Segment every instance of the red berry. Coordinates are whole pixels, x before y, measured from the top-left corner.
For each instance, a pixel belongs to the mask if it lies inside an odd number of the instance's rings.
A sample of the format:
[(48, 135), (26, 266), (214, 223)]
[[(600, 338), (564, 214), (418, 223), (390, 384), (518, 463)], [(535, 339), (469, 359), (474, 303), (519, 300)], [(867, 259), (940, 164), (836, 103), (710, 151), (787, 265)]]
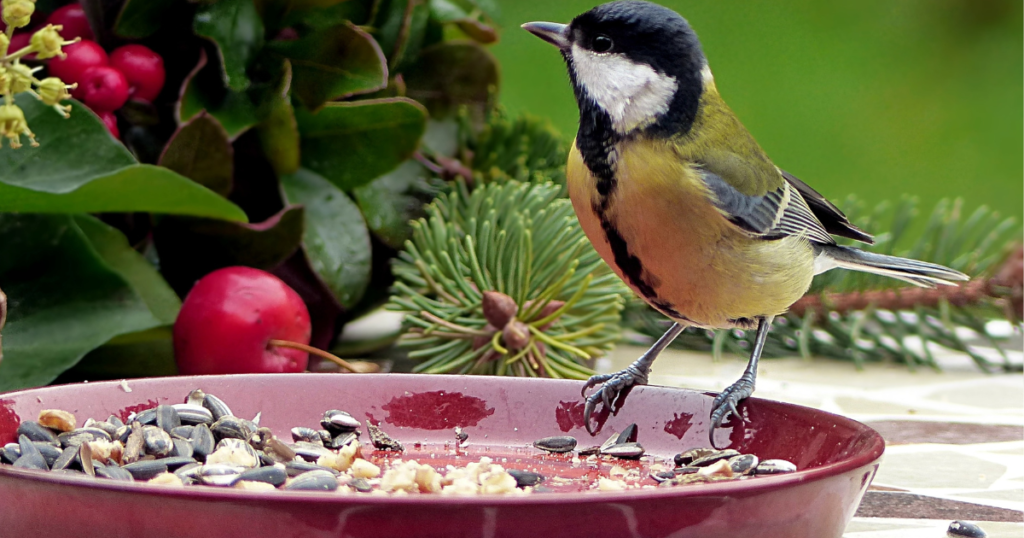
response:
[(82, 7), (78, 3), (73, 3), (60, 8), (53, 12), (46, 20), (46, 24), (60, 25), (64, 28), (59, 32), (62, 37), (67, 40), (71, 40), (77, 37), (88, 40), (93, 40), (94, 36)]
[[(32, 33), (30, 32), (22, 32), (16, 34), (12, 37), (8, 47), (8, 53), (13, 53), (29, 45)], [(29, 60), (35, 59), (36, 55), (35, 53), (24, 56), (24, 59)]]
[(119, 71), (109, 66), (93, 66), (82, 73), (79, 88), (84, 91), (83, 100), (93, 111), (113, 111), (122, 107), (128, 99), (128, 84), (123, 74)]
[(63, 48), (67, 58), (53, 57), (48, 63), (49, 74), (59, 78), (67, 84), (80, 83), (78, 88), (71, 93), (75, 98), (80, 100), (84, 98), (84, 88), (81, 82), (81, 77), (84, 72), (91, 67), (108, 65), (108, 56), (99, 44), (93, 41), (84, 40)]
[(111, 112), (104, 111), (97, 113), (103, 123), (114, 138), (120, 140), (118, 125), (116, 116)]
[(110, 65), (119, 70), (129, 82), (129, 94), (132, 98), (150, 102), (156, 99), (164, 85), (165, 79), (165, 71), (162, 57), (147, 47), (135, 44), (121, 46), (110, 54)]
[(307, 352), (269, 345), (272, 339), (308, 344), (311, 336), (310, 318), (307, 308), (297, 293), (277, 277), (261, 270), (245, 267), (228, 267), (213, 272), (200, 279), (187, 296), (178, 315), (173, 331), (175, 358), (180, 373), (186, 375), (242, 373), (304, 372), (308, 362)]

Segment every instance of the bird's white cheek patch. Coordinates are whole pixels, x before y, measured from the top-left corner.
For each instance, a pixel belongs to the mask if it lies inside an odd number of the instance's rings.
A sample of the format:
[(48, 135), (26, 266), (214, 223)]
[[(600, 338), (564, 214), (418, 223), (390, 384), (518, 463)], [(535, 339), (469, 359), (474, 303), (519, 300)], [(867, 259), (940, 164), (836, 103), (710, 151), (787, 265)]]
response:
[(677, 80), (673, 77), (660, 74), (648, 65), (634, 62), (623, 55), (611, 53), (596, 53), (574, 45), (572, 49), (573, 63), (578, 81), (600, 108), (609, 114), (616, 130), (621, 133), (627, 133), (650, 122), (667, 111), (677, 88)]

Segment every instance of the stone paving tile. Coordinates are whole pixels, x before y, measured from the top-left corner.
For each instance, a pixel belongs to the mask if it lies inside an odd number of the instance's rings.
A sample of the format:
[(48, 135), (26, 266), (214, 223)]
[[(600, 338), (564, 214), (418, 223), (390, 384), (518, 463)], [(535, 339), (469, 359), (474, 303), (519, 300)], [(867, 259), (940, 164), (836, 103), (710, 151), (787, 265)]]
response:
[[(879, 472), (843, 538), (942, 538), (952, 519), (976, 520), (991, 538), (1024, 537), (1024, 377), (1020, 373), (991, 375), (980, 372), (966, 356), (937, 353), (943, 372), (920, 368), (915, 373), (898, 364), (869, 364), (860, 372), (850, 363), (833, 360), (769, 359), (762, 361), (755, 396), (820, 408), (865, 422), (876, 428), (888, 442)], [(668, 350), (656, 364), (649, 380), (654, 384), (718, 391), (733, 383), (743, 371), (745, 359), (732, 357), (715, 363), (707, 354)], [(600, 372), (621, 370), (644, 351), (640, 346), (620, 346), (597, 366)], [(1021, 351), (1010, 351), (1012, 361), (1021, 362)]]

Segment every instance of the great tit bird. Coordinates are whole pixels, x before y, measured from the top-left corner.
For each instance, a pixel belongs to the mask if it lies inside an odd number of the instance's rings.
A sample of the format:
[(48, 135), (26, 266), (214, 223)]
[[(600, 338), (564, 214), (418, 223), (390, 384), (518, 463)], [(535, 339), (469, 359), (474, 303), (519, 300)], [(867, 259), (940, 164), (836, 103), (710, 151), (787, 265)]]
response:
[[(939, 265), (867, 252), (835, 244), (834, 235), (870, 244), (873, 238), (852, 224), (840, 210), (811, 187), (774, 164), (720, 96), (697, 35), (684, 18), (670, 9), (649, 2), (628, 0), (602, 4), (564, 24), (532, 21), (522, 27), (558, 48), (564, 58), (580, 112), (579, 128), (567, 162), (568, 191), (582, 228), (600, 255), (639, 296), (675, 323), (646, 353), (622, 372), (593, 376), (584, 386), (586, 426), (599, 403), (614, 412), (613, 404), (634, 385), (645, 384), (654, 358), (688, 326), (712, 329), (756, 329), (756, 341), (743, 375), (716, 398), (711, 411), (711, 436), (731, 414), (741, 418), (736, 405), (754, 391), (758, 360), (774, 317), (783, 313), (808, 290), (814, 275), (837, 267), (889, 276), (925, 287), (968, 280), (967, 275)], [(587, 389), (600, 385), (588, 398)]]

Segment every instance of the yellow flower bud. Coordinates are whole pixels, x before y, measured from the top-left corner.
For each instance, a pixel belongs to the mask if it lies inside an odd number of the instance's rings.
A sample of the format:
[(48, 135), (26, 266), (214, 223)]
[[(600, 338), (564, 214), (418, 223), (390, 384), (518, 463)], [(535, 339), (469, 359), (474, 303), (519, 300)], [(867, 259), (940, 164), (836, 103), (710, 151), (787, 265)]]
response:
[(30, 46), (36, 51), (38, 59), (47, 59), (57, 56), (66, 57), (60, 48), (66, 43), (58, 32), (63, 28), (59, 25), (55, 26), (51, 24), (33, 33), (30, 42)]
[(70, 93), (68, 92), (69, 86), (64, 84), (58, 77), (49, 77), (42, 80), (38, 86), (38, 93), (43, 103), (47, 105), (55, 105), (62, 101), (70, 98)]
[(24, 135), (28, 137), (32, 146), (38, 146), (33, 134), (29, 129), (22, 110), (17, 106), (13, 104), (0, 106), (0, 136), (8, 138), (11, 148), (17, 148), (21, 147), (20, 136)]
[(34, 0), (2, 0), (2, 18), (7, 25), (17, 28), (27, 26), (35, 9), (35, 5)]
[(0, 53), (6, 54), (9, 46), (10, 41), (5, 33), (0, 32)]
[(6, 95), (10, 90), (10, 75), (7, 69), (0, 64), (0, 95)]
[(9, 84), (9, 89), (10, 93), (17, 94), (31, 89), (33, 77), (33, 70), (23, 64), (17, 63), (8, 66)]

